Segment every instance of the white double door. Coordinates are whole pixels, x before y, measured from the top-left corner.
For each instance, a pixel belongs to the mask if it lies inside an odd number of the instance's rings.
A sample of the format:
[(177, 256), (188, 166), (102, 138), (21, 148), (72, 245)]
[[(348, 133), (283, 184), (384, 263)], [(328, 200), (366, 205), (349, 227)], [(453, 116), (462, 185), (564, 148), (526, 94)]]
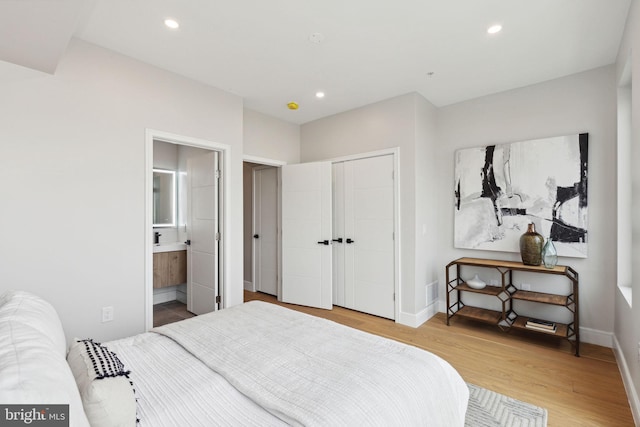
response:
[(395, 267), (394, 223), (394, 163), (392, 154), (337, 163), (333, 165), (333, 277), (333, 302), (337, 305), (391, 319), (395, 319), (394, 287)]
[(394, 202), (394, 161), (393, 154), (335, 163), (323, 162), (284, 166), (282, 170), (282, 301), (291, 303), (329, 309), (334, 304), (388, 318), (395, 319), (394, 291), (395, 287)]

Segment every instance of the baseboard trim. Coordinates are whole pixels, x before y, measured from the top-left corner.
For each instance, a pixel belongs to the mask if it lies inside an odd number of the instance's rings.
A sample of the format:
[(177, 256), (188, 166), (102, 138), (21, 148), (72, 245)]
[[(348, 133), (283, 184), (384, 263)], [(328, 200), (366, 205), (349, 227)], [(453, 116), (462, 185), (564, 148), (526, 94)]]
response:
[(177, 296), (176, 288), (172, 286), (172, 289), (168, 289), (163, 291), (153, 293), (153, 305), (158, 304), (176, 300)]
[(244, 290), (251, 291), (251, 292), (255, 292), (255, 290), (252, 282), (244, 280)]
[(183, 292), (179, 290), (177, 290), (176, 293), (176, 300), (184, 304), (187, 304), (187, 297), (186, 292)]
[(611, 333), (584, 327), (580, 327), (580, 341), (586, 343), (593, 344), (609, 348), (613, 348), (614, 335)]
[(419, 312), (415, 314), (411, 313), (401, 312), (396, 321), (401, 324), (415, 328), (419, 327), (421, 325), (435, 315), (438, 311), (437, 309), (438, 305), (437, 301), (426, 307)]
[(640, 426), (640, 400), (635, 388), (627, 362), (623, 353), (620, 349), (620, 345), (615, 335), (613, 335), (613, 349), (621, 375), (631, 410), (634, 420), (635, 426)]

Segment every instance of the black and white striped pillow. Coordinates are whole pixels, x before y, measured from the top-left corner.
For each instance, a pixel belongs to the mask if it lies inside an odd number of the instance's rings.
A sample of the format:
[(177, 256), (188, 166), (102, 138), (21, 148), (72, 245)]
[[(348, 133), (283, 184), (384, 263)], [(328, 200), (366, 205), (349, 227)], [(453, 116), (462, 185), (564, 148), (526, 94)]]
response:
[(130, 377), (130, 372), (116, 354), (100, 343), (89, 339), (76, 339), (67, 356), (67, 361), (74, 375), (81, 397), (86, 415), (92, 427), (98, 427), (131, 426), (138, 423), (136, 390)]
[(77, 340), (84, 344), (85, 349), (87, 356), (91, 361), (95, 372), (95, 377), (92, 379), (101, 379), (113, 377), (122, 376), (129, 378), (130, 371), (125, 371), (123, 364), (114, 352), (110, 351), (107, 347), (103, 346), (99, 343), (93, 341), (92, 339)]

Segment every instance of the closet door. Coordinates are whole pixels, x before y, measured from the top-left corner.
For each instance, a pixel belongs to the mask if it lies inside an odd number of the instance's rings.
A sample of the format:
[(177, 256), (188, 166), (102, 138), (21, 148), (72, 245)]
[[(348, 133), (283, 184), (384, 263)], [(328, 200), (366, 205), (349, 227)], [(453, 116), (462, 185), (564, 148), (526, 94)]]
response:
[(345, 249), (344, 238), (345, 234), (344, 229), (344, 162), (332, 164), (332, 190), (333, 210), (332, 214), (333, 230), (332, 248), (333, 254), (333, 277), (332, 281), (333, 289), (333, 304), (339, 306), (346, 307), (345, 298)]
[(331, 162), (319, 162), (282, 166), (282, 176), (282, 301), (290, 303), (328, 309), (332, 309), (332, 244)]
[(344, 162), (344, 244), (344, 295), (346, 307), (387, 318), (395, 319), (394, 287), (395, 265), (394, 240), (394, 163), (392, 154)]

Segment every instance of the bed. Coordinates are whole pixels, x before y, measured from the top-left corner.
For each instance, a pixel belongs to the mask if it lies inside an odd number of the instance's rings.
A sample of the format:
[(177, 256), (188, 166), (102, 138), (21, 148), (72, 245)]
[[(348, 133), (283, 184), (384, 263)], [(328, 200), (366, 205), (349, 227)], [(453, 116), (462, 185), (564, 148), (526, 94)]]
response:
[[(267, 303), (255, 301), (161, 327), (140, 335), (100, 344), (89, 339), (75, 340), (68, 351), (60, 323), (52, 307), (34, 295), (13, 291), (0, 297), (0, 403), (58, 403), (69, 404), (71, 426), (150, 426), (274, 426), (297, 425), (313, 426), (342, 425), (463, 426), (468, 398), (468, 388), (456, 371), (444, 360), (426, 351), (356, 330), (336, 323)], [(29, 375), (43, 372), (45, 362), (51, 372), (49, 381), (35, 380)]]

